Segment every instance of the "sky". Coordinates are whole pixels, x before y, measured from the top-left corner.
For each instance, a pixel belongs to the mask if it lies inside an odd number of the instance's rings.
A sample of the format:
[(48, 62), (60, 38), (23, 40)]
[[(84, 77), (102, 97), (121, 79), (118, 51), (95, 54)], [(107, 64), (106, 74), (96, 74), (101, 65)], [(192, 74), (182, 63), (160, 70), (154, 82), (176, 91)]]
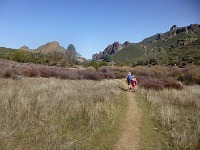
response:
[(132, 43), (136, 43), (141, 41), (146, 38), (159, 33), (168, 32), (172, 25), (176, 25), (179, 27), (188, 26), (191, 24), (200, 24), (200, 0), (0, 0), (0, 47), (17, 48), (26, 45), (31, 49), (35, 49), (42, 45), (46, 44), (47, 42), (58, 41), (60, 45), (66, 48), (69, 44), (73, 44), (78, 52), (84, 57), (91, 60), (93, 54), (103, 51), (108, 45), (117, 41), (121, 43), (128, 41)]

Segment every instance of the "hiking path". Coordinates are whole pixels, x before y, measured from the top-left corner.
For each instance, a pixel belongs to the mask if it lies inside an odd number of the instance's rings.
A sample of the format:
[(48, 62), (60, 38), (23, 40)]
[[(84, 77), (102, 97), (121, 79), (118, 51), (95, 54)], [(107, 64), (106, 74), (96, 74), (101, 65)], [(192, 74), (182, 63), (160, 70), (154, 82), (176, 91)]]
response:
[(120, 127), (120, 135), (121, 135), (114, 148), (116, 150), (138, 150), (141, 148), (139, 147), (140, 141), (140, 129), (139, 131), (140, 124), (140, 120), (141, 116), (140, 109), (137, 105), (135, 97), (135, 93), (128, 89), (128, 87), (125, 81), (126, 80), (118, 80), (120, 89), (122, 89), (123, 92), (126, 92), (128, 104), (127, 110), (125, 118)]

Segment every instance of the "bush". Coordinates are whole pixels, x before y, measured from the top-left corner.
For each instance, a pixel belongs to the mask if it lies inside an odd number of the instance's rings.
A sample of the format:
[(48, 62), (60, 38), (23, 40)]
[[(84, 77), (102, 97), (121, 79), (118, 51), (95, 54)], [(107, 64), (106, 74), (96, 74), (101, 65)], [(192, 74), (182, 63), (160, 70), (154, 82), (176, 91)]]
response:
[[(162, 86), (166, 87), (170, 87), (180, 88), (175, 86), (179, 85), (173, 82), (176, 80), (178, 80), (187, 84), (200, 84), (200, 67), (194, 65), (188, 66), (185, 68), (180, 68), (176, 66), (150, 66), (152, 67), (139, 66), (131, 68), (132, 67), (123, 67), (103, 66), (98, 69), (98, 73), (95, 68), (91, 66), (85, 69), (70, 69), (52, 66), (39, 65), (27, 63), (20, 63), (8, 60), (0, 59), (0, 70), (1, 68), (0, 76), (4, 77), (11, 78), (15, 76), (38, 77), (43, 77), (47, 78), (54, 77), (64, 79), (69, 79), (76, 80), (85, 79), (96, 80), (109, 79), (126, 78), (129, 71), (137, 77), (144, 78), (144, 81), (148, 83), (148, 84), (142, 86), (149, 87), (153, 87), (153, 86), (157, 89), (162, 88)], [(145, 77), (151, 80), (146, 81)]]
[(182, 89), (182, 84), (176, 81), (171, 80), (167, 79), (157, 78), (148, 77), (138, 76), (137, 78), (138, 82), (138, 85), (145, 88), (146, 89), (152, 89), (161, 90), (165, 88), (169, 88)]
[(185, 83), (186, 84), (191, 85), (195, 84), (199, 84), (200, 86), (200, 68), (199, 66), (191, 65), (189, 66), (185, 69), (184, 70), (182, 73), (178, 75), (177, 79)]
[(110, 71), (110, 67), (104, 66), (103, 66), (99, 68), (98, 71), (99, 72), (105, 73), (109, 73)]
[(34, 67), (25, 67), (24, 69), (23, 67), (23, 72), (24, 76), (31, 77), (40, 77), (40, 73), (38, 69)]

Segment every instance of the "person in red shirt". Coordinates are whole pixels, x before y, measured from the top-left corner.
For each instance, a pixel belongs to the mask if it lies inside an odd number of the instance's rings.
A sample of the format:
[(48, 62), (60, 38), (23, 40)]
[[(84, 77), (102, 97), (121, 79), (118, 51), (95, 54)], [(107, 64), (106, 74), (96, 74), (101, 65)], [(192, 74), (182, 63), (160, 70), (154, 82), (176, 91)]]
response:
[(134, 75), (132, 75), (131, 86), (132, 86), (132, 90), (135, 92), (137, 84), (137, 81)]

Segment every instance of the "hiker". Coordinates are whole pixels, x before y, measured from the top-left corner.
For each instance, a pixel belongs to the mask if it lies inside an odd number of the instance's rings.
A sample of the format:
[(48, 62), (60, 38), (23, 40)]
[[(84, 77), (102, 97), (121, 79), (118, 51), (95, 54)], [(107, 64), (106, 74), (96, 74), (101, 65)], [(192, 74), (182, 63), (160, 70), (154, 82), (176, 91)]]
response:
[(130, 72), (129, 72), (127, 77), (126, 82), (128, 85), (128, 89), (131, 89), (131, 83), (132, 77)]
[(134, 75), (132, 75), (131, 83), (132, 89), (134, 92), (135, 92), (137, 84), (137, 81)]

